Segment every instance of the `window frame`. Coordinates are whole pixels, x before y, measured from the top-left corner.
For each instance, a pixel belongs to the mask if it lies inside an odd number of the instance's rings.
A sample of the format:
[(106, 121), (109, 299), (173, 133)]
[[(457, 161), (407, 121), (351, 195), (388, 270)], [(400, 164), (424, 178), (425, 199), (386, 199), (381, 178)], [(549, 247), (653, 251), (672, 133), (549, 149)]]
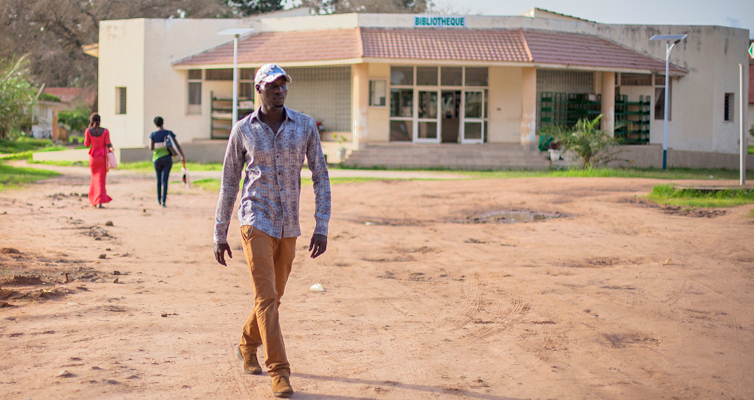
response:
[(115, 115), (127, 115), (127, 87), (123, 86), (115, 86)]
[[(187, 76), (187, 103), (186, 115), (202, 115), (202, 83), (203, 79), (204, 71), (203, 69), (194, 69), (188, 71)], [(192, 104), (191, 89), (192, 84), (196, 85), (197, 83), (199, 86), (199, 100), (198, 104)], [(191, 78), (191, 71), (199, 71), (199, 78)]]
[[(467, 86), (466, 82), (467, 74), (466, 70), (467, 66), (461, 65), (390, 65), (390, 68), (397, 67), (402, 68), (413, 67), (413, 85), (392, 85), (392, 79), (388, 80), (387, 92), (389, 95), (387, 99), (389, 111), (389, 123), (401, 121), (406, 122), (411, 128), (411, 141), (401, 141), (407, 143), (442, 143), (442, 122), (441, 113), (438, 109), (437, 128), (437, 137), (429, 139), (419, 138), (419, 122), (430, 122), (430, 119), (419, 118), (419, 93), (436, 91), (438, 98), (438, 107), (441, 108), (440, 100), (443, 90), (456, 90), (461, 91), (463, 97), (466, 91), (483, 91), (482, 117), (477, 119), (470, 119), (469, 123), (481, 123), (481, 139), (464, 139), (466, 118), (463, 114), (463, 109), (459, 118), (459, 130), (458, 134), (462, 144), (486, 143), (488, 139), (489, 116), (488, 106), (489, 82), (489, 67), (487, 67), (487, 86)], [(411, 117), (401, 116), (393, 116), (392, 93), (394, 89), (412, 91), (412, 110)], [(418, 67), (437, 67), (437, 85), (419, 85), (417, 81)], [(460, 85), (443, 85), (442, 81), (443, 75), (443, 68), (461, 68), (460, 74), (461, 80)], [(483, 68), (475, 66), (468, 66), (468, 68)]]
[(731, 92), (725, 92), (724, 95), (724, 99), (723, 122), (730, 122), (730, 123), (734, 122), (735, 114), (735, 93)]

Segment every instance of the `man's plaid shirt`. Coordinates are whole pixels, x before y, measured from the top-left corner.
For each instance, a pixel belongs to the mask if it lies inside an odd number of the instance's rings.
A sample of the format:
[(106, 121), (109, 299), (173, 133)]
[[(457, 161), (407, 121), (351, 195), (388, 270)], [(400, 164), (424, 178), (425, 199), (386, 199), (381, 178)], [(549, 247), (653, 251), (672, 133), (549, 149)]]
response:
[(315, 195), (315, 234), (327, 235), (331, 209), (331, 197), (328, 172), (315, 122), (311, 117), (285, 107), (286, 118), (277, 133), (259, 119), (257, 110), (237, 123), (232, 129), (224, 158), (221, 186), (216, 211), (214, 233), (214, 243), (227, 243), (227, 233), (233, 206), (239, 189), (239, 183), (242, 173), (244, 178), (238, 216), (241, 225), (250, 225), (276, 238), (301, 236), (299, 221), (299, 207), (301, 184), (301, 171), (305, 158), (311, 171)]

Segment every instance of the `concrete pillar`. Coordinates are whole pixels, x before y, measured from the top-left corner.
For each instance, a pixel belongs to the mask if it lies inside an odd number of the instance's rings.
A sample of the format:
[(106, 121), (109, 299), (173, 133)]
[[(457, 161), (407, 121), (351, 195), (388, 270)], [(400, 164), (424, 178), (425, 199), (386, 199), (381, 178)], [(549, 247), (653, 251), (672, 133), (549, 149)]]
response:
[(615, 108), (615, 73), (611, 72), (602, 72), (601, 97), (601, 111), (602, 115), (601, 124), (601, 130), (614, 134), (615, 118), (614, 112)]
[(352, 124), (352, 150), (358, 150), (363, 140), (367, 139), (367, 116), (369, 96), (369, 72), (367, 63), (361, 63), (352, 65), (352, 110), (351, 114)]
[(521, 131), (521, 145), (528, 146), (536, 146), (536, 110), (537, 100), (536, 96), (537, 90), (537, 72), (535, 67), (526, 67), (522, 69), (522, 108)]

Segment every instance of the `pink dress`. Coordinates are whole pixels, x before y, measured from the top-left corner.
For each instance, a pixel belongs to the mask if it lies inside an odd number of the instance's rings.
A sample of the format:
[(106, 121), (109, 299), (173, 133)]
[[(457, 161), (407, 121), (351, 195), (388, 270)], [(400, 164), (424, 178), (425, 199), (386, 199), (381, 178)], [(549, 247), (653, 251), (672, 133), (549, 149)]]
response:
[(112, 199), (106, 194), (106, 179), (107, 171), (106, 158), (108, 150), (107, 145), (111, 144), (108, 130), (103, 128), (104, 130), (103, 134), (99, 136), (93, 136), (90, 132), (90, 127), (85, 130), (85, 146), (90, 147), (89, 154), (89, 164), (91, 172), (91, 178), (89, 194), (89, 201), (93, 206), (110, 202)]

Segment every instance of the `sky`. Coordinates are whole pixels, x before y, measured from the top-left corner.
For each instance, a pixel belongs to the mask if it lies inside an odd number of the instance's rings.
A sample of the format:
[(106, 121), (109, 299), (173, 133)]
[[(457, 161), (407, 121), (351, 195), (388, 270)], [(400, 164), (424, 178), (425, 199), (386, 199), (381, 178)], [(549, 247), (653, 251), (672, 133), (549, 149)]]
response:
[(750, 38), (754, 38), (754, 0), (624, 0), (526, 0), (520, 1), (492, 0), (432, 0), (440, 8), (449, 8), (455, 14), (501, 15), (506, 16), (519, 15), (528, 10), (535, 7), (602, 23), (657, 25), (715, 25), (749, 29)]

